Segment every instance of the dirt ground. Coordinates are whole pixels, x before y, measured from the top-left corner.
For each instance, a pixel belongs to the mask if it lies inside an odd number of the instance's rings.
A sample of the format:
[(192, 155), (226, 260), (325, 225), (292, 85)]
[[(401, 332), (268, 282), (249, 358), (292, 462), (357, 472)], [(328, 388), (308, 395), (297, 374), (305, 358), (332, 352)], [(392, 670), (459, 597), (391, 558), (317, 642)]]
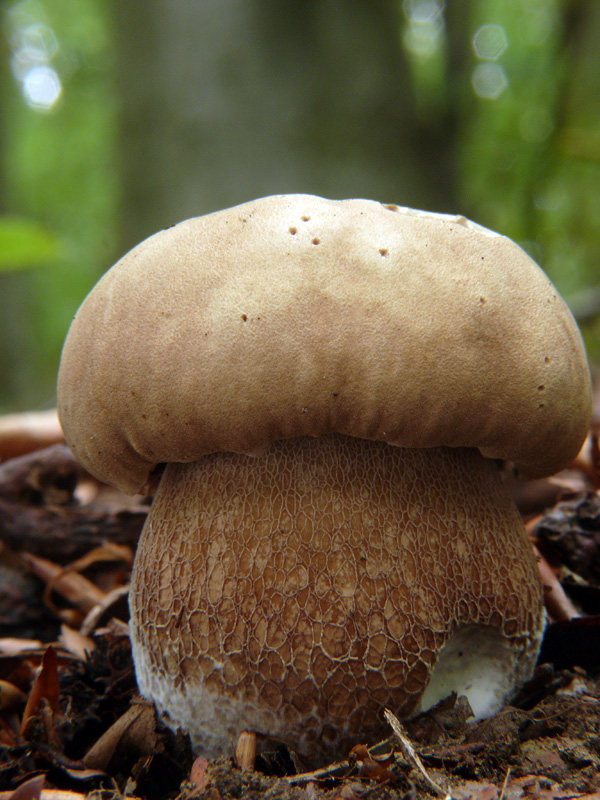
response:
[(600, 799), (600, 509), (597, 441), (589, 459), (553, 483), (541, 482), (515, 494), (530, 533), (544, 555), (555, 586), (548, 591), (553, 622), (549, 625), (535, 676), (512, 702), (489, 720), (474, 722), (465, 698), (450, 697), (428, 712), (389, 729), (390, 739), (374, 747), (356, 732), (356, 745), (344, 762), (307, 775), (298, 759), (283, 746), (259, 740), (254, 769), (241, 769), (232, 757), (209, 761), (193, 755), (186, 735), (170, 733), (157, 719), (153, 708), (137, 695), (128, 635), (127, 585), (136, 542), (148, 509), (147, 499), (126, 497), (93, 481), (79, 469), (68, 450), (60, 444), (0, 463), (0, 800), (72, 800), (92, 793), (97, 798), (125, 797), (224, 800), (235, 798), (356, 799), (450, 797), (456, 800)]

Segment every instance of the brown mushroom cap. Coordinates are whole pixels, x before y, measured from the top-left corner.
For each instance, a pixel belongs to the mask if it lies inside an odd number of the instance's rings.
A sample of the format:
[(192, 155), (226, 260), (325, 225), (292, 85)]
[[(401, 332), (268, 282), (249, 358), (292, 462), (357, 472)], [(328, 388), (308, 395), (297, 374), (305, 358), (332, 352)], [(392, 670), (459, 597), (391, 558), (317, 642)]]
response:
[(567, 465), (577, 453), (590, 422), (591, 388), (585, 353), (574, 319), (546, 276), (515, 243), (461, 218), (418, 212), (364, 200), (329, 201), (309, 195), (273, 196), (183, 223), (150, 237), (121, 259), (100, 281), (75, 316), (63, 350), (58, 387), (60, 417), (69, 444), (89, 472), (132, 493), (144, 485), (152, 468), (160, 462), (192, 462), (209, 453), (226, 451), (255, 454), (281, 438), (338, 433), (413, 448), (446, 446), (478, 448), (485, 456), (512, 460), (529, 476), (548, 475)]

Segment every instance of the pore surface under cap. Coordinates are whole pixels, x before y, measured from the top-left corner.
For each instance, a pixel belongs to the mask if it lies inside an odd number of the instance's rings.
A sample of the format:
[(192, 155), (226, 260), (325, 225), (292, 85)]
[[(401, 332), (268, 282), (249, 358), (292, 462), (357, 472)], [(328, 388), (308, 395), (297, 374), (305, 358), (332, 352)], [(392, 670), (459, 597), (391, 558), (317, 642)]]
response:
[(366, 200), (330, 201), (309, 195), (272, 196), (179, 224), (148, 238), (121, 259), (98, 283), (74, 318), (63, 352), (59, 380), (59, 409), (68, 442), (84, 466), (96, 476), (130, 492), (138, 491), (157, 462), (191, 462), (212, 451), (256, 453), (278, 439), (335, 432), (415, 448), (437, 446), (478, 447), (485, 456), (511, 459), (529, 476), (550, 474), (567, 465), (576, 454), (588, 429), (590, 410), (590, 379), (583, 346), (574, 320), (548, 278), (514, 242), (459, 218), (411, 211)]

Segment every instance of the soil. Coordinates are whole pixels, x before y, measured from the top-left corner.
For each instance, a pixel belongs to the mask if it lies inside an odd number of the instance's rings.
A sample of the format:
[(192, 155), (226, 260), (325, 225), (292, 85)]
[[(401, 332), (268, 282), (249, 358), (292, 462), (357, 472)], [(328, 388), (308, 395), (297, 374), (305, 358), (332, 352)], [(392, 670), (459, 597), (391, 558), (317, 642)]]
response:
[[(581, 465), (561, 479), (562, 498), (543, 514), (536, 513), (535, 500), (528, 496), (528, 527), (565, 591), (566, 607), (548, 627), (536, 673), (511, 704), (486, 721), (474, 721), (465, 698), (451, 697), (426, 713), (400, 724), (391, 718), (390, 738), (383, 743), (363, 742), (360, 731), (346, 761), (306, 774), (300, 761), (282, 745), (258, 740), (258, 755), (242, 769), (233, 756), (210, 761), (193, 755), (187, 737), (165, 729), (152, 707), (137, 694), (127, 628), (127, 584), (137, 539), (149, 507), (147, 498), (127, 498), (84, 474), (64, 446), (55, 446), (0, 463), (0, 800), (72, 800), (93, 793), (97, 798), (137, 797), (149, 800), (205, 798), (211, 800), (270, 798), (318, 800), (447, 797), (457, 800), (503, 800), (571, 798), (600, 799), (600, 485), (594, 464)], [(549, 485), (539, 494), (547, 504)]]

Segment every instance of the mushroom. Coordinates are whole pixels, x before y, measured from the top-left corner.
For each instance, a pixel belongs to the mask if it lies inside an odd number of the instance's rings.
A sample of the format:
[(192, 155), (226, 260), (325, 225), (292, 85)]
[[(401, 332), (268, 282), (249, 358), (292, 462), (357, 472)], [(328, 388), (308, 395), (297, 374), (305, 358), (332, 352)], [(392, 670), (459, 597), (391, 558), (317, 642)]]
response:
[(522, 474), (537, 478), (565, 467), (576, 455), (590, 425), (590, 378), (583, 345), (573, 317), (545, 274), (514, 242), (460, 217), (422, 212), (366, 200), (331, 201), (307, 195), (271, 196), (176, 225), (147, 239), (122, 258), (96, 285), (75, 317), (63, 348), (58, 386), (60, 416), (68, 443), (87, 471), (131, 494), (147, 486), (156, 465), (166, 463), (137, 551), (130, 594), (132, 645), (139, 687), (173, 727), (188, 729), (195, 747), (210, 756), (229, 750), (232, 738), (244, 728), (281, 738), (306, 757), (318, 760), (343, 754), (348, 745), (382, 733), (384, 706), (405, 717), (453, 691), (466, 694), (477, 717), (493, 713), (533, 671), (544, 625), (541, 581), (521, 520), (504, 486), (495, 459), (511, 460)]

